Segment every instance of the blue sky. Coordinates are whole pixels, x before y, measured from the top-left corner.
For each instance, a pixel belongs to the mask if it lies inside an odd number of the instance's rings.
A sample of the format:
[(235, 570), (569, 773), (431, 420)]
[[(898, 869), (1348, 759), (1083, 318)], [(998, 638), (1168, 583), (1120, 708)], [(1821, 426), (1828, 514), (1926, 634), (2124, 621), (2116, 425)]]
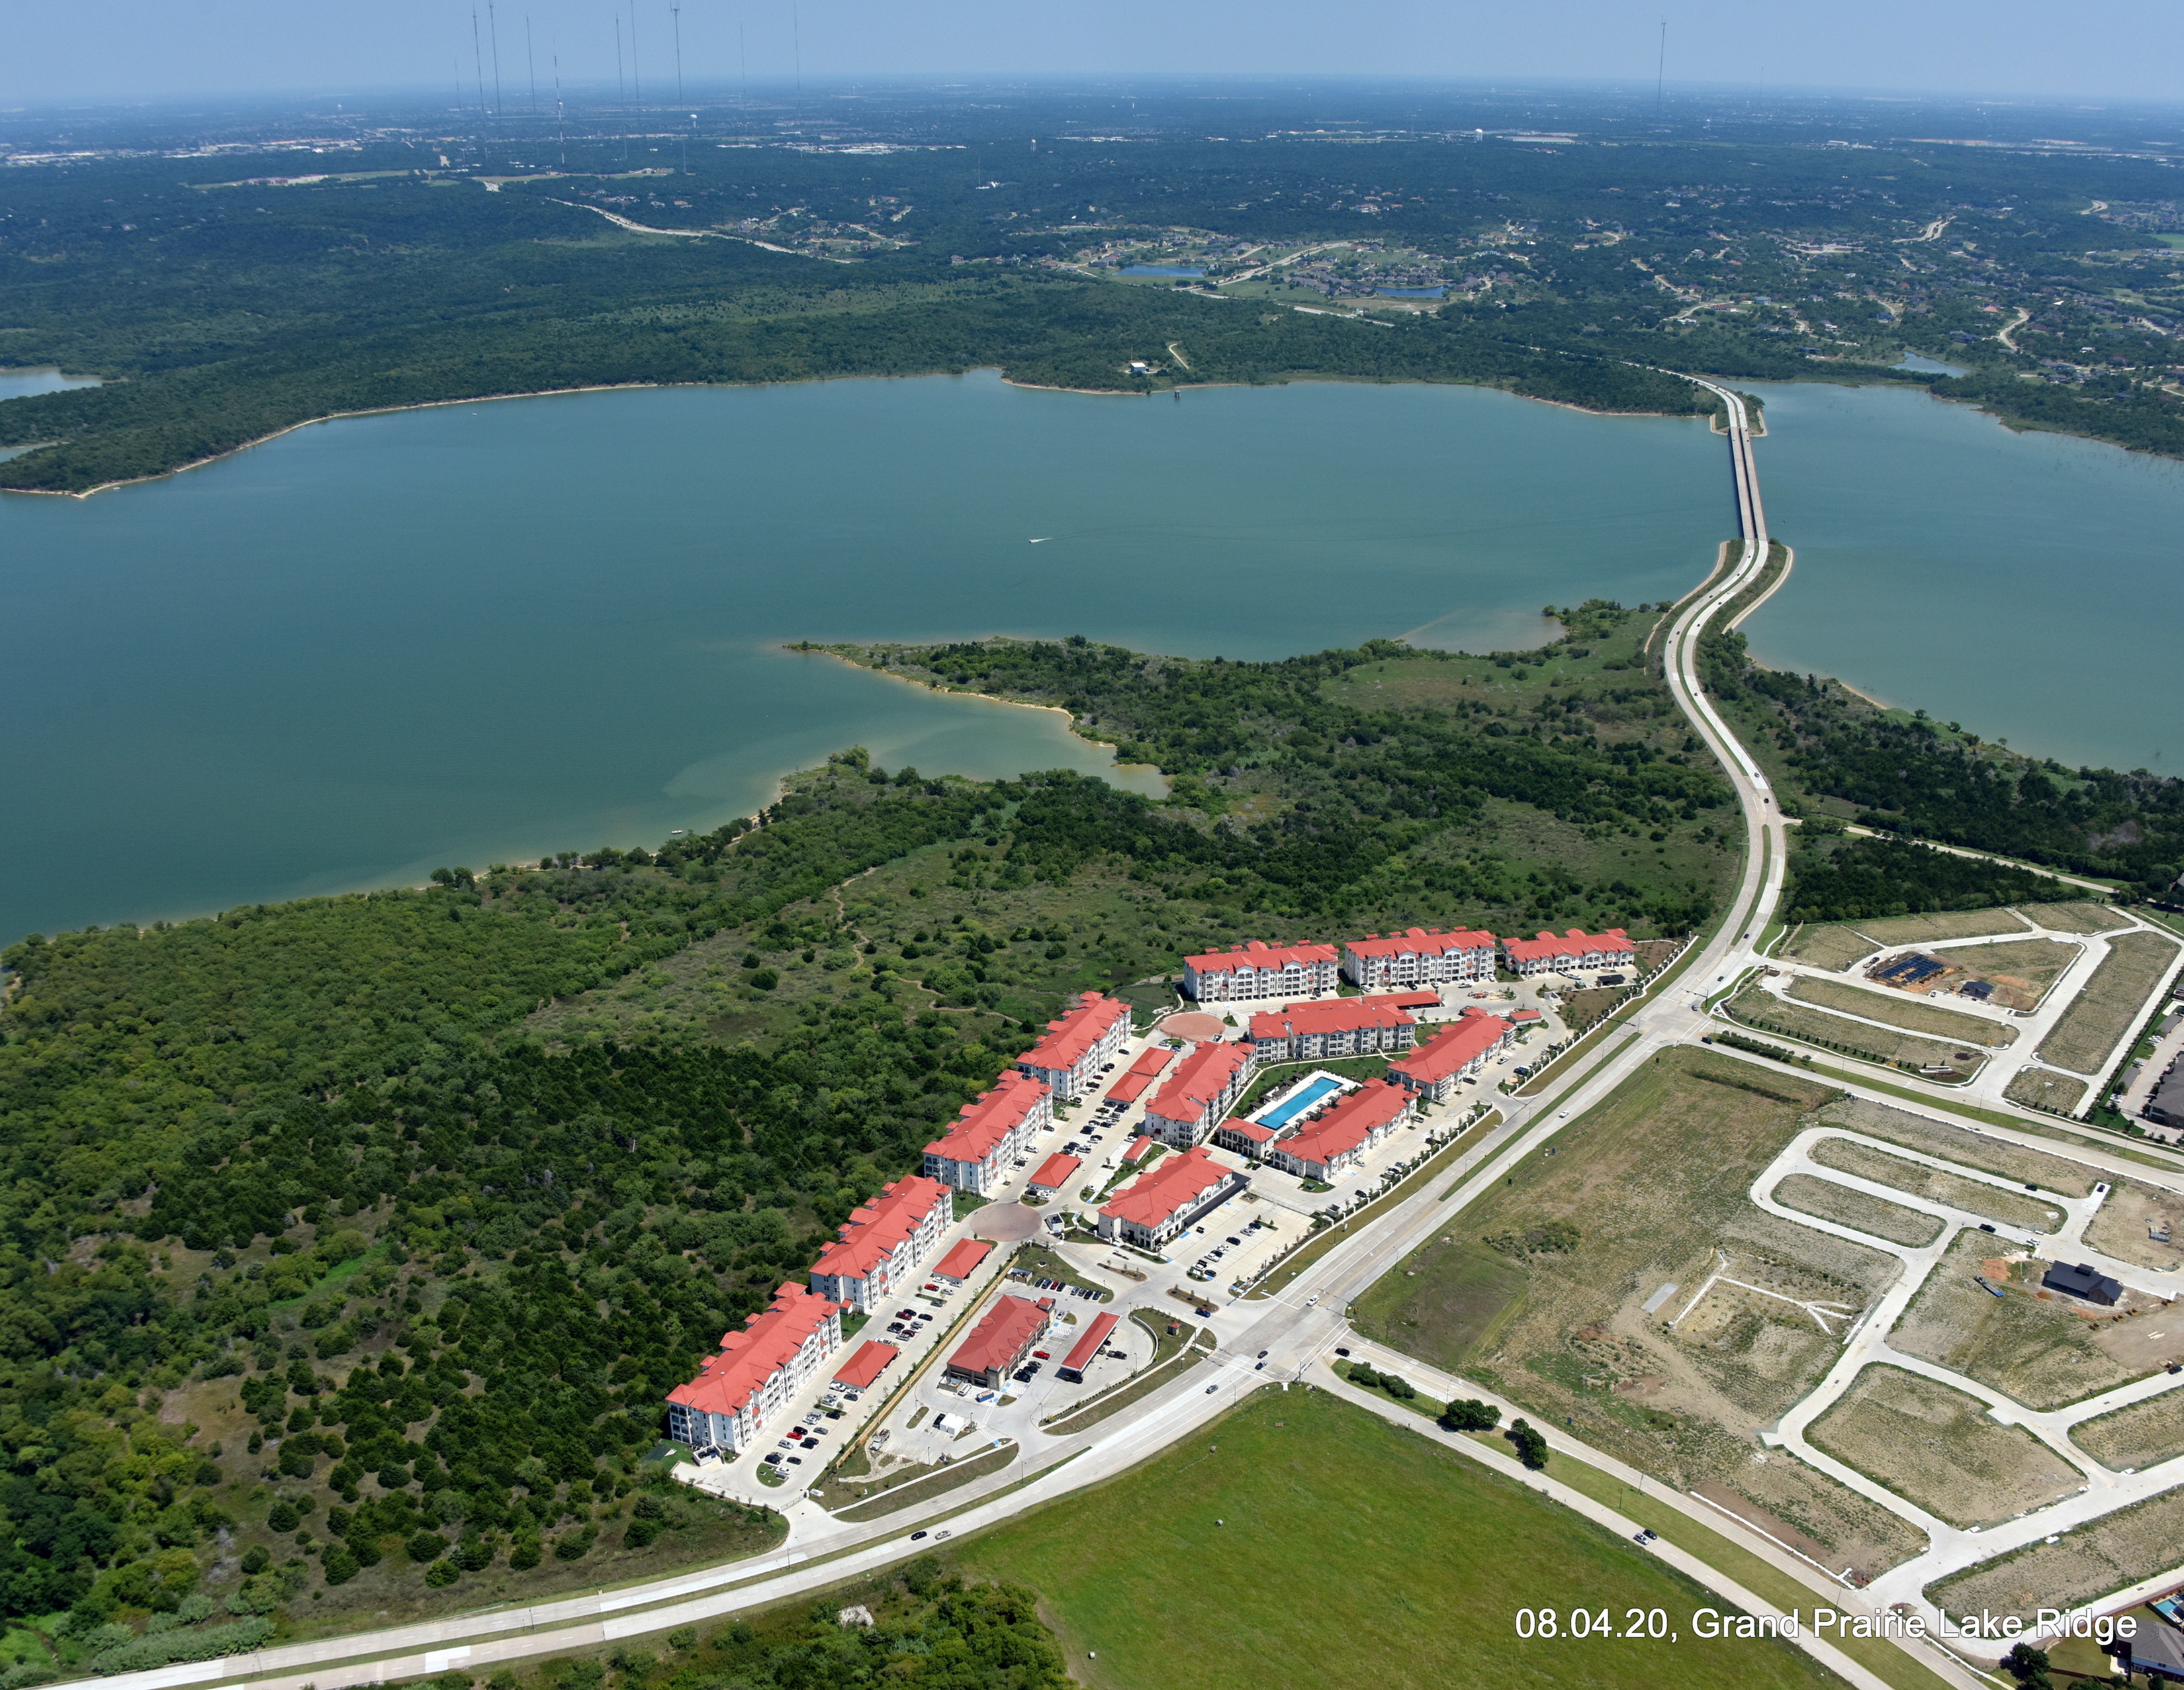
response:
[[(684, 77), (691, 83), (787, 79), (798, 66), (807, 81), (877, 75), (1283, 73), (1652, 81), (1661, 20), (1668, 20), (1669, 81), (2053, 97), (2092, 102), (2176, 99), (2184, 53), (2184, 7), (2173, 0), (2115, 0), (2084, 10), (2042, 0), (1384, 0), (1379, 5), (1331, 6), (1320, 0), (685, 0), (680, 14)], [(17, 108), (65, 99), (170, 98), (236, 92), (452, 86), (459, 64), (471, 74), (469, 0), (0, 0), (0, 104)], [(526, 89), (525, 14), (542, 82), (556, 53), (567, 81), (614, 84), (616, 0), (494, 0), (504, 89)], [(632, 30), (646, 93), (672, 94), (674, 19), (662, 1), (619, 0), (627, 64)]]

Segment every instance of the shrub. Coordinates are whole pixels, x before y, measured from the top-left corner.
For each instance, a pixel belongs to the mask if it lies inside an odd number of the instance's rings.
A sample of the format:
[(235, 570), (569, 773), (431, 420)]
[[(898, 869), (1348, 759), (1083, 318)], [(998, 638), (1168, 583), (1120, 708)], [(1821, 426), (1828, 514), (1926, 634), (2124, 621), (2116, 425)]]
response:
[(1501, 1412), (1498, 1408), (1476, 1399), (1451, 1401), (1439, 1422), (1444, 1429), (1454, 1431), (1490, 1430), (1499, 1424)]
[(356, 1555), (344, 1545), (337, 1543), (328, 1546), (321, 1557), (322, 1572), (327, 1587), (338, 1587), (354, 1576), (361, 1569)]
[(508, 1564), (513, 1570), (526, 1570), (538, 1565), (542, 1557), (541, 1542), (535, 1534), (526, 1534), (516, 1538)]
[(285, 1534), (297, 1530), (300, 1522), (300, 1517), (295, 1507), (286, 1499), (278, 1499), (272, 1505), (266, 1518), (269, 1529), (276, 1533)]
[(426, 1572), (426, 1581), (428, 1587), (434, 1588), (443, 1588), (457, 1581), (460, 1575), (452, 1561), (443, 1559), (432, 1565)]
[(1549, 1452), (1545, 1437), (1525, 1419), (1519, 1416), (1504, 1435), (1514, 1447), (1522, 1463), (1526, 1468), (1535, 1470), (1543, 1469), (1546, 1464)]
[(404, 1548), (412, 1562), (421, 1565), (437, 1561), (448, 1548), (446, 1540), (436, 1534), (421, 1530), (407, 1541)]

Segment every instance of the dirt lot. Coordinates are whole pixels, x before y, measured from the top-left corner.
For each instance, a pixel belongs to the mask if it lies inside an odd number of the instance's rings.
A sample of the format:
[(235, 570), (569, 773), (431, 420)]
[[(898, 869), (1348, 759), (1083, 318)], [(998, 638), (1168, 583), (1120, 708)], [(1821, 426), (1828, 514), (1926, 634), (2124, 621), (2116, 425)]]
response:
[[(1806, 1393), (1840, 1351), (1797, 1308), (1742, 1293), (1718, 1292), (1674, 1336), (1641, 1305), (1671, 1280), (1686, 1302), (1728, 1253), (1737, 1277), (1800, 1299), (1829, 1299), (1860, 1309), (1899, 1271), (1894, 1259), (1766, 1214), (1748, 1202), (1750, 1184), (1830, 1091), (1713, 1053), (1685, 1047), (1665, 1053), (1556, 1138), (1556, 1155), (1537, 1154), (1443, 1235), (1389, 1274), (1359, 1302), (1357, 1324), (1369, 1335), (1494, 1386), (1635, 1464), (1682, 1484), (1738, 1475), (1752, 1461), (1756, 1431)], [(1578, 1230), (1570, 1248), (1540, 1247), (1548, 1222)]]
[(2067, 1113), (2075, 1111), (2086, 1096), (2086, 1082), (2045, 1070), (2029, 1068), (2021, 1071), (2008, 1082), (2003, 1095), (2009, 1100)]
[(2043, 1060), (2080, 1074), (2093, 1074), (2148, 1012), (2148, 1000), (2177, 956), (2176, 944), (2155, 934), (2139, 932), (2112, 940), (2110, 952), (2038, 1050)]
[(2105, 907), (2089, 902), (2021, 906), (2021, 913), (2039, 926), (2053, 931), (2091, 934), (2098, 934), (2117, 930), (2130, 924), (2126, 919)]
[(2089, 1195), (2098, 1175), (2081, 1163), (2002, 1141), (1895, 1107), (1845, 1098), (1823, 1110), (1819, 1120), (2013, 1180), (2036, 1184), (2048, 1191), (2074, 1197)]
[(2015, 1613), (2029, 1621), (2040, 1607), (2071, 1608), (2165, 1571), (2176, 1565), (2178, 1542), (2184, 1540), (2184, 1489), (2171, 1492), (2074, 1529), (2053, 1543), (2037, 1543), (2023, 1551), (1927, 1586), (1926, 1594), (1953, 1613), (1991, 1611), (1998, 1616)]
[(1830, 1139), (1814, 1145), (1811, 1154), (1815, 1162), (2011, 1226), (2053, 1233), (2068, 1219), (2063, 1210), (2028, 1194), (2021, 1196), (1845, 1140)]
[[(1899, 1035), (1821, 1010), (1777, 999), (1753, 983), (1741, 990), (1729, 1006), (1736, 1017), (1753, 1028), (1813, 1039), (1888, 1062), (1908, 1062), (1918, 1067), (1947, 1066), (1958, 1074), (1970, 1074), (1983, 1062), (1983, 1046), (1944, 1044), (1908, 1034)], [(1958, 1062), (1958, 1052), (1970, 1052), (1967, 1060)]]
[(1862, 1230), (1873, 1235), (1908, 1246), (1919, 1247), (1933, 1242), (1946, 1224), (1938, 1218), (1919, 1213), (1820, 1178), (1798, 1173), (1781, 1180), (1772, 1195), (1785, 1206)]
[(2026, 927), (2010, 910), (1989, 910), (1929, 913), (1860, 922), (1858, 928), (1880, 945), (1891, 946), (2022, 932)]
[(1828, 980), (1799, 978), (1789, 990), (1798, 1000), (1889, 1023), (1892, 1025), (1943, 1039), (1999, 1048), (2015, 1043), (2019, 1031), (2012, 1026), (1942, 1009), (1905, 993), (1869, 990)]
[(1709, 1496), (1832, 1570), (1851, 1569), (1868, 1580), (1926, 1548), (1926, 1537), (1889, 1511), (1783, 1452), (1760, 1452), (1724, 1481), (1708, 1481)]
[[(2117, 1184), (2086, 1230), (2086, 1240), (2092, 1248), (2122, 1261), (2159, 1270), (2171, 1270), (2184, 1260), (2184, 1197), (2131, 1180)], [(2151, 1235), (2154, 1230), (2166, 1230), (2170, 1241), (2164, 1243)]]
[(1802, 926), (1790, 936), (1778, 954), (1784, 960), (1799, 962), (1812, 967), (1842, 971), (1860, 959), (1875, 952), (1880, 945), (1852, 926), (1839, 924)]
[(1613, 1011), (1624, 995), (1622, 988), (1593, 988), (1568, 992), (1563, 996), (1559, 1007), (1561, 1018), (1573, 1033), (1581, 1032), (1590, 1028)]
[(2139, 1469), (2184, 1455), (2184, 1401), (2173, 1392), (2075, 1425), (2070, 1433), (2073, 1443), (2111, 1470)]
[(1878, 1364), (1864, 1369), (1851, 1388), (1810, 1430), (1813, 1444), (1884, 1484), (1938, 1518), (1959, 1526), (1990, 1525), (2077, 1492), (2085, 1481), (2064, 1459), (2022, 1429), (1998, 1425), (1977, 1399), (1899, 1369)]
[(1986, 980), (1996, 988), (1990, 1001), (2011, 1009), (2034, 1010), (2062, 973), (2081, 955), (2081, 947), (2049, 940), (2028, 940), (1953, 950), (1942, 953), (1942, 959), (1964, 971), (1968, 978)]
[[(2080, 1306), (2042, 1291), (2039, 1282), (2047, 1263), (2023, 1259), (1987, 1234), (1963, 1233), (1919, 1293), (1890, 1339), (1893, 1347), (1962, 1373), (2035, 1409), (2054, 1409), (2144, 1375), (2170, 1359), (2184, 1358), (2184, 1319), (2170, 1318), (2158, 1304), (2137, 1314), (2092, 1317)], [(2004, 1291), (1999, 1299), (1979, 1287), (1977, 1274)], [(2125, 1306), (2145, 1310), (2150, 1300), (2133, 1297)]]

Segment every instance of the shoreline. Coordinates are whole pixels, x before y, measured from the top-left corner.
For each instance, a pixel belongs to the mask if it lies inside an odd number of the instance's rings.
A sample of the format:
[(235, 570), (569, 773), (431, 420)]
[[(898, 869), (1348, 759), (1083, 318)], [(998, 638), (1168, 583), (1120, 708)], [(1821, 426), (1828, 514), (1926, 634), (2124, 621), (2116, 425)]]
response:
[(788, 651), (832, 657), (859, 670), (924, 690), (975, 700), (1006, 707), (1053, 713), (1063, 718), (1073, 737), (1107, 752), (1116, 770), (1143, 770), (1150, 772), (1166, 785), (1167, 777), (1154, 764), (1121, 762), (1117, 745), (1097, 739), (1080, 729), (1074, 714), (1062, 706), (1045, 706), (951, 687), (938, 686), (889, 669), (859, 661), (838, 649), (815, 643), (791, 644), (782, 648)]

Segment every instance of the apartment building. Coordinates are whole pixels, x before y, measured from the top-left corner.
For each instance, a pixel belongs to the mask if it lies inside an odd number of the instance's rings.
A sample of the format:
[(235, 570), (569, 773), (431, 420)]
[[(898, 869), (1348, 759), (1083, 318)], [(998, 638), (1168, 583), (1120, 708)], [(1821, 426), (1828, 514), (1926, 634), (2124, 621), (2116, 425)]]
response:
[(1251, 1017), (1249, 1037), (1257, 1063), (1340, 1057), (1412, 1048), (1418, 1028), (1412, 1014), (1384, 1000), (1350, 996), (1297, 1004)]
[(1635, 970), (1635, 945), (1622, 929), (1612, 929), (1601, 934), (1590, 934), (1574, 928), (1561, 936), (1543, 929), (1532, 940), (1511, 938), (1502, 940), (1502, 950), (1508, 968), (1522, 978), (1546, 973), (1568, 973), (1620, 968)]
[(704, 1362), (696, 1378), (667, 1395), (669, 1436), (695, 1451), (712, 1448), (736, 1454), (752, 1446), (771, 1416), (799, 1392), (842, 1343), (839, 1304), (793, 1282), (782, 1285), (768, 1308), (749, 1318), (744, 1329), (722, 1336), (719, 1354)]
[(1322, 1115), (1267, 1146), (1263, 1157), (1270, 1165), (1296, 1176), (1331, 1184), (1362, 1164), (1366, 1156), (1398, 1127), (1415, 1116), (1415, 1098), (1404, 1086), (1384, 1080), (1372, 1080), (1345, 1096)]
[(1515, 1042), (1515, 1029), (1510, 1020), (1468, 1007), (1456, 1022), (1388, 1067), (1386, 1078), (1412, 1090), (1424, 1102), (1445, 1104), (1462, 1081), (1475, 1078), (1491, 1062)]
[(1053, 1124), (1053, 1092), (1048, 1085), (1015, 1069), (1002, 1074), (994, 1087), (965, 1107), (943, 1137), (924, 1147), (923, 1176), (955, 1189), (987, 1196), (998, 1185), (1017, 1157), (1028, 1154), (1037, 1134)]
[(811, 1271), (811, 1291), (841, 1304), (866, 1314), (890, 1301), (916, 1279), (920, 1265), (930, 1254), (953, 1219), (953, 1192), (948, 1183), (914, 1174), (887, 1185), (880, 1195), (854, 1211), (839, 1230), (838, 1240), (824, 1247)]
[(1063, 1102), (1073, 1101), (1095, 1084), (1100, 1069), (1123, 1048), (1131, 1033), (1131, 1012), (1127, 1003), (1089, 991), (1083, 994), (1076, 1006), (1051, 1023), (1037, 1045), (1017, 1060), (1017, 1071), (1046, 1085)]
[(1212, 1209), (1248, 1185), (1248, 1176), (1215, 1160), (1210, 1148), (1201, 1146), (1178, 1156), (1167, 1157), (1136, 1178), (1099, 1211), (1099, 1236), (1111, 1241), (1119, 1241), (1147, 1250), (1158, 1250)]
[(1200, 1002), (1254, 999), (1308, 997), (1336, 990), (1340, 963), (1335, 948), (1327, 945), (1269, 945), (1260, 940), (1244, 945), (1185, 957), (1184, 996)]
[(1346, 941), (1341, 949), (1340, 973), (1364, 992), (1390, 991), (1495, 979), (1499, 941), (1490, 933), (1457, 929), (1451, 931), (1413, 927), (1406, 932)]
[(1254, 1061), (1252, 1046), (1210, 1041), (1191, 1049), (1147, 1106), (1141, 1129), (1145, 1134), (1182, 1150), (1200, 1145), (1249, 1083)]

